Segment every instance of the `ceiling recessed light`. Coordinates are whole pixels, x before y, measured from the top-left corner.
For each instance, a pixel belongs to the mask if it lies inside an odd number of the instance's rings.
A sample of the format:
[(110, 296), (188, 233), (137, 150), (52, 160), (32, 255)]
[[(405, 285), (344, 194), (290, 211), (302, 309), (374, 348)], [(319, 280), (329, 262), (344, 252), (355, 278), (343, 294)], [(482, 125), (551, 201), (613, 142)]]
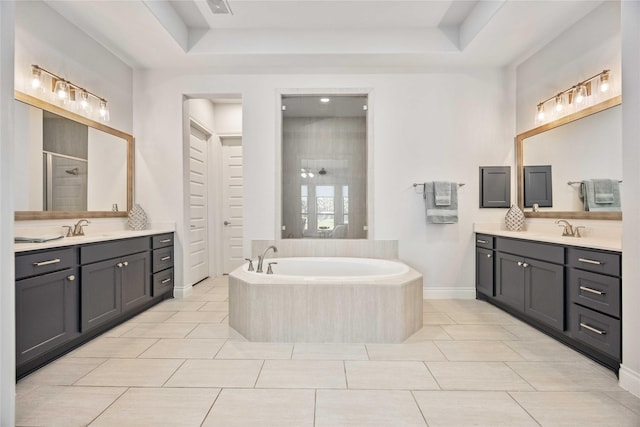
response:
[(320, 102), (323, 103), (328, 103), (330, 102), (330, 98), (326, 97), (322, 97), (324, 98), (320, 98)]

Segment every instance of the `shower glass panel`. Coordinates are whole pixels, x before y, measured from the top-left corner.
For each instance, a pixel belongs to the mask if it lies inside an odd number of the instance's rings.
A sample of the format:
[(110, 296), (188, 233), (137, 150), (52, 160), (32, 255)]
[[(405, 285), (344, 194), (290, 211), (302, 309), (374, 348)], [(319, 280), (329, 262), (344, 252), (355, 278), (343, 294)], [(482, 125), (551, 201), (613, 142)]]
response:
[(367, 95), (282, 95), (282, 110), (282, 238), (318, 238), (367, 239)]

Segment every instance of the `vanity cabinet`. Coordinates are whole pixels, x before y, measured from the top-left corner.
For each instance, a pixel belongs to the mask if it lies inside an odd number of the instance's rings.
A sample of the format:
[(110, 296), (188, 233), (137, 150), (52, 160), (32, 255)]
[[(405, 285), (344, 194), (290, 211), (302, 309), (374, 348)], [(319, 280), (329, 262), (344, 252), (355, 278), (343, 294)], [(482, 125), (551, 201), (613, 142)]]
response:
[(78, 312), (79, 280), (77, 257), (73, 250), (54, 250), (52, 251), (42, 251), (16, 256), (16, 284), (15, 288), (16, 316), (16, 364), (23, 364), (57, 347), (67, 343), (79, 336)]
[[(478, 298), (491, 302), (563, 342), (573, 347), (615, 371), (619, 369), (621, 354), (621, 261), (619, 253), (482, 234), (476, 234), (476, 289)], [(481, 254), (489, 250), (479, 245), (479, 241), (493, 242), (494, 279), (491, 285), (486, 282), (490, 276), (486, 259)]]
[(152, 267), (153, 276), (152, 281), (152, 296), (162, 295), (171, 292), (173, 289), (174, 271), (173, 266), (173, 233), (158, 235), (153, 237), (152, 242), (153, 253), (152, 258), (153, 260)]
[[(169, 291), (173, 289), (173, 232), (160, 235), (152, 235), (101, 242), (76, 245), (48, 250), (16, 253), (16, 361), (18, 378), (23, 376), (101, 333), (172, 295)], [(166, 259), (158, 265), (160, 269), (155, 273), (152, 262), (157, 244), (164, 253), (159, 259), (165, 258), (167, 250), (171, 255), (169, 265)]]
[(478, 234), (476, 237), (476, 288), (477, 292), (490, 296), (494, 296), (494, 263), (493, 236)]

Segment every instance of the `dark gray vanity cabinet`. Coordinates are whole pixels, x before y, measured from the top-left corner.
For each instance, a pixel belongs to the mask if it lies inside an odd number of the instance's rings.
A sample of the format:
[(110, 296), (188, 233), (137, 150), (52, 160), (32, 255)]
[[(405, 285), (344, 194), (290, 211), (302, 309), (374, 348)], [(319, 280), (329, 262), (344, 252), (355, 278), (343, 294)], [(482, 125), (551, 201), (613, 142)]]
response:
[(106, 260), (95, 262), (82, 266), (81, 305), (81, 328), (83, 332), (90, 330), (105, 323), (134, 308), (151, 300), (150, 279), (150, 246), (148, 237), (137, 238), (96, 244), (80, 248), (81, 261), (93, 261), (106, 258)]
[[(482, 234), (476, 234), (476, 288), (478, 298), (491, 302), (563, 342), (573, 347), (615, 371), (619, 369), (621, 353), (621, 261), (619, 253)], [(489, 276), (486, 261), (481, 255), (486, 249), (479, 246), (479, 240), (490, 242), (493, 238), (494, 280), (494, 295), (489, 292), (490, 287), (486, 281)]]
[[(16, 308), (16, 364), (23, 364), (49, 351), (70, 341), (79, 336), (78, 316), (79, 276), (77, 266), (77, 256), (73, 250), (64, 250), (60, 251), (46, 251), (16, 256), (16, 292), (15, 296)], [(39, 269), (44, 270), (44, 274), (33, 274)]]
[(476, 237), (476, 291), (488, 296), (494, 296), (494, 262), (493, 237), (488, 235), (478, 234)]
[(154, 236), (152, 240), (152, 260), (153, 258), (152, 267), (153, 276), (152, 281), (152, 295), (155, 297), (159, 295), (167, 294), (173, 290), (174, 274), (173, 264), (174, 266), (173, 254), (174, 238), (173, 233), (169, 233)]

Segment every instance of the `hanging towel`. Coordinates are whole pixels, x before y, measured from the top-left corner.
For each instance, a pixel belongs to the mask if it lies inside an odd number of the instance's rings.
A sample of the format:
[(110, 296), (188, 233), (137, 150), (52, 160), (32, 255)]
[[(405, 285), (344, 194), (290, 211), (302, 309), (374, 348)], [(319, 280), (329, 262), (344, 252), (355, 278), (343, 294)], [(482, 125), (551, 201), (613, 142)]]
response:
[(457, 189), (458, 187), (456, 183), (449, 183), (450, 193), (450, 204), (447, 206), (436, 206), (435, 190), (434, 192), (435, 183), (429, 182), (424, 185), (423, 197), (425, 201), (427, 223), (438, 224), (450, 224), (458, 222), (458, 212)]
[(434, 187), (434, 196), (435, 206), (451, 206), (451, 188), (452, 187), (450, 182), (443, 182), (437, 181), (433, 183)]
[[(598, 180), (590, 179), (581, 181), (579, 196), (583, 203), (585, 211), (621, 211), (620, 187), (617, 180)], [(609, 202), (602, 202), (609, 200)]]

